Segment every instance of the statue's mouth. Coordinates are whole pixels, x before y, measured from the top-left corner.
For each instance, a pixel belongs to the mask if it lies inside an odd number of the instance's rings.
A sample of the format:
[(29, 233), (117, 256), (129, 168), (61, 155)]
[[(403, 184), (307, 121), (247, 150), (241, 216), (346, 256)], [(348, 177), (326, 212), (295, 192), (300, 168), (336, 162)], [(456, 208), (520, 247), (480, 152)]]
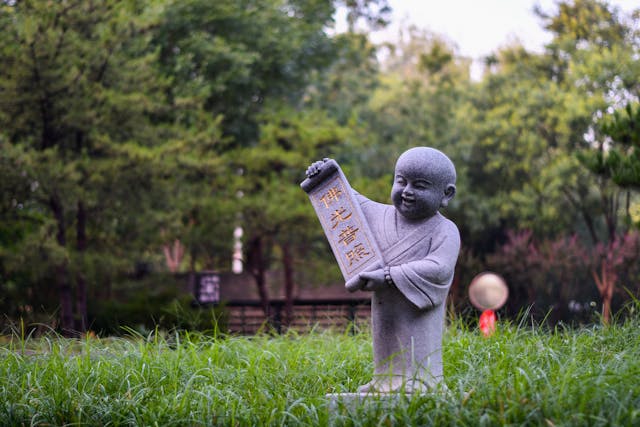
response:
[(414, 198), (402, 196), (401, 199), (403, 204), (406, 205), (411, 205), (415, 204), (415, 200)]

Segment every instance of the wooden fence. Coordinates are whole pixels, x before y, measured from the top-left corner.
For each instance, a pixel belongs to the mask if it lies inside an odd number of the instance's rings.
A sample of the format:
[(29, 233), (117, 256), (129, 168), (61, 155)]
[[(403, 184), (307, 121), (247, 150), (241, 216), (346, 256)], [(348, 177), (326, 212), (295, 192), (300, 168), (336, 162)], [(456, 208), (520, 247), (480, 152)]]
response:
[(261, 303), (257, 301), (230, 301), (225, 304), (228, 316), (227, 326), (229, 333), (248, 335), (271, 330), (280, 333), (290, 329), (300, 332), (307, 332), (313, 329), (333, 329), (341, 331), (349, 331), (364, 327), (368, 327), (370, 319), (370, 299), (316, 299), (312, 300), (293, 300), (293, 318), (286, 324), (285, 301), (280, 300), (270, 301), (269, 316), (265, 316)]

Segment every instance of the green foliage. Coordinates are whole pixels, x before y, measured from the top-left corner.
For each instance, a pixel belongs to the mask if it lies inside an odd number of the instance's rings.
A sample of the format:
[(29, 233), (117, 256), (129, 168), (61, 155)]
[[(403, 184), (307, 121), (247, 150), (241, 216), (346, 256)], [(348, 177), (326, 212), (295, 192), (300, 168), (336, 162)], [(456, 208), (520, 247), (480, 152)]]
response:
[(621, 42), (631, 35), (631, 28), (621, 21), (618, 10), (614, 9), (604, 2), (599, 0), (574, 0), (558, 2), (558, 9), (553, 16), (544, 11), (540, 7), (536, 7), (537, 14), (546, 21), (544, 27), (554, 34), (554, 41), (551, 45), (555, 48), (574, 50), (582, 48), (587, 44), (603, 48), (609, 48), (616, 44)]
[(610, 138), (611, 148), (581, 152), (580, 160), (592, 171), (597, 174), (602, 175), (613, 181), (617, 185), (624, 188), (640, 189), (640, 103), (629, 103), (622, 109), (614, 111), (611, 115), (604, 117), (601, 124), (603, 133)]
[(204, 101), (206, 109), (214, 115), (221, 115), (224, 134), (234, 137), (228, 142), (245, 146), (258, 140), (257, 115), (271, 99), (295, 101), (303, 90), (311, 71), (320, 68), (331, 59), (332, 44), (324, 29), (330, 21), (334, 10), (331, 2), (266, 0), (258, 2), (224, 0), (213, 3), (206, 1), (172, 2), (168, 6), (161, 25), (155, 33), (155, 43), (160, 49), (160, 63), (164, 72), (172, 78), (171, 96), (180, 102), (183, 97), (197, 96)]
[(637, 425), (640, 391), (634, 374), (640, 367), (640, 355), (637, 312), (625, 321), (607, 328), (541, 330), (535, 327), (499, 322), (497, 333), (486, 339), (475, 328), (470, 330), (458, 324), (447, 327), (443, 350), (446, 389), (427, 394), (368, 401), (361, 405), (331, 408), (326, 393), (351, 392), (370, 379), (372, 368), (370, 337), (366, 332), (354, 335), (320, 332), (302, 336), (291, 334), (275, 338), (264, 335), (251, 338), (233, 337), (207, 337), (192, 333), (149, 333), (148, 337), (134, 334), (129, 338), (94, 338), (66, 340), (52, 336), (38, 340), (21, 337), (20, 332), (3, 338), (0, 347), (0, 370), (3, 380), (0, 390), (0, 424), (80, 424), (193, 425), (379, 425), (383, 423), (409, 425)]
[(337, 34), (334, 39), (334, 44), (336, 59), (328, 68), (319, 70), (308, 86), (303, 99), (305, 107), (326, 111), (342, 125), (347, 125), (354, 129), (355, 124), (361, 122), (358, 116), (366, 105), (376, 87), (379, 85), (379, 67), (376, 55), (377, 50), (365, 34), (353, 33)]
[(222, 333), (226, 332), (227, 313), (224, 306), (206, 307), (195, 307), (193, 297), (188, 293), (181, 292), (187, 279), (184, 275), (176, 276), (165, 274), (151, 274), (142, 279), (132, 280), (120, 283), (119, 288), (114, 291), (118, 295), (112, 300), (103, 300), (97, 299), (91, 302), (89, 306), (90, 329), (100, 336), (119, 336), (126, 335), (132, 331), (145, 335), (155, 330), (170, 331), (185, 331), (200, 332), (208, 334), (215, 333)]
[[(455, 121), (455, 112), (461, 98), (469, 83), (466, 61), (454, 57), (454, 48), (436, 35), (410, 27), (407, 39), (402, 39), (397, 46), (390, 47), (387, 57), (381, 67), (383, 71), (365, 103), (354, 105), (355, 117), (364, 126), (361, 145), (352, 144), (356, 150), (351, 157), (346, 159), (351, 171), (359, 178), (366, 178), (365, 182), (357, 187), (367, 196), (382, 201), (388, 200), (391, 178), (397, 156), (408, 148), (418, 145), (430, 146), (441, 149), (450, 154), (456, 145), (460, 130)], [(370, 194), (364, 187), (371, 184), (377, 191), (380, 178), (386, 182), (384, 192)], [(439, 64), (429, 69), (427, 63)]]
[[(461, 204), (476, 207), (465, 214), (472, 217), (480, 214), (480, 220), (469, 219), (470, 233), (482, 232), (475, 227), (501, 224), (520, 227), (530, 227), (534, 225), (557, 226), (556, 231), (567, 225), (571, 218), (566, 218), (566, 222), (558, 222), (558, 211), (562, 206), (562, 194), (555, 194), (542, 190), (546, 187), (542, 181), (544, 169), (557, 152), (560, 144), (568, 144), (566, 132), (554, 108), (558, 108), (560, 92), (554, 83), (545, 79), (536, 68), (539, 59), (532, 56), (518, 46), (501, 52), (502, 69), (491, 74), (471, 93), (469, 106), (464, 110), (468, 116), (469, 129), (461, 142), (468, 150), (462, 169), (462, 184), (471, 185), (460, 189)], [(550, 212), (543, 212), (540, 208), (555, 209)]]
[[(545, 75), (552, 70), (549, 58), (531, 56), (519, 48), (505, 50), (492, 71), (471, 98), (476, 106), (469, 110), (478, 115), (472, 119), (469, 147), (470, 156), (463, 162), (460, 204), (475, 207), (465, 211), (462, 223), (479, 253), (491, 252), (505, 240), (505, 229), (532, 229), (539, 242), (546, 237), (556, 241), (532, 248), (524, 238), (520, 253), (514, 245), (513, 236), (506, 235), (506, 242), (494, 254), (487, 257), (488, 266), (506, 275), (511, 286), (510, 307), (517, 312), (523, 305), (533, 304), (544, 313), (546, 307), (555, 306), (552, 319), (562, 318), (570, 297), (592, 294), (595, 288), (588, 267), (571, 262), (544, 266), (546, 260), (561, 263), (569, 255), (575, 256), (584, 249), (573, 245), (564, 247), (561, 243), (568, 231), (590, 238), (593, 242), (614, 240), (617, 229), (619, 194), (615, 189), (590, 175), (576, 160), (575, 152), (586, 144), (585, 133), (599, 139), (593, 118), (594, 112), (606, 105), (615, 77), (588, 67), (600, 57), (595, 53), (576, 57), (576, 70), (581, 69), (580, 75), (570, 76), (580, 82), (571, 88), (548, 79)], [(541, 258), (539, 250), (550, 249), (560, 247)], [(474, 183), (467, 193), (463, 190), (468, 183)], [(585, 85), (591, 93), (583, 92)]]
[[(10, 306), (24, 303), (24, 295), (45, 295), (44, 309), (54, 312), (56, 300), (61, 307), (62, 329), (85, 329), (85, 322), (71, 324), (73, 316), (86, 317), (87, 292), (95, 297), (115, 279), (133, 271), (136, 263), (155, 259), (148, 254), (179, 232), (187, 240), (192, 258), (205, 251), (216, 253), (230, 241), (231, 227), (227, 221), (213, 224), (203, 210), (225, 218), (229, 209), (212, 203), (207, 197), (224, 183), (214, 181), (224, 171), (219, 158), (208, 154), (222, 139), (219, 119), (204, 113), (203, 101), (197, 98), (167, 99), (171, 80), (158, 71), (158, 52), (151, 39), (161, 19), (162, 2), (101, 2), (98, 6), (82, 2), (59, 3), (21, 2), (3, 7), (1, 17), (7, 28), (2, 34), (2, 61), (11, 65), (0, 70), (0, 96), (4, 107), (1, 121), (2, 173), (11, 189), (2, 201), (3, 235), (16, 237), (2, 246), (2, 287), (21, 290), (2, 302)], [(224, 245), (198, 233), (215, 231), (221, 238), (229, 236)], [(29, 307), (41, 305), (38, 297), (28, 297)]]
[(543, 54), (532, 54), (517, 44), (501, 49), (488, 59), (486, 71), (481, 82), (473, 86), (456, 111), (459, 123), (464, 124), (457, 146), (462, 154), (457, 163), (460, 175), (456, 216), (463, 232), (463, 238), (480, 256), (493, 251), (506, 240), (506, 230), (532, 230), (539, 239), (574, 234), (589, 238), (593, 243), (615, 240), (615, 235), (623, 231), (628, 221), (624, 221), (623, 193), (600, 177), (590, 174), (576, 155), (591, 147), (603, 148), (609, 138), (597, 121), (604, 112), (623, 101), (637, 96), (638, 48), (637, 38), (631, 36), (636, 18), (624, 14), (599, 1), (586, 0), (559, 2), (556, 10), (550, 13), (538, 10), (544, 26), (552, 30), (554, 37)]
[[(259, 288), (264, 285), (264, 274), (268, 268), (273, 268), (276, 261), (281, 261), (283, 268), (300, 279), (314, 275), (316, 264), (321, 269), (326, 269), (326, 263), (303, 262), (306, 258), (317, 259), (317, 252), (331, 256), (327, 249), (328, 245), (308, 198), (299, 185), (304, 178), (304, 168), (312, 162), (330, 155), (334, 150), (338, 150), (348, 131), (339, 125), (324, 112), (316, 110), (296, 111), (286, 106), (274, 107), (261, 114), (260, 141), (254, 146), (232, 152), (232, 166), (241, 172), (237, 178), (237, 190), (243, 195), (238, 198), (238, 208), (247, 244), (247, 267), (255, 277)], [(296, 273), (298, 264), (308, 271)], [(289, 289), (295, 283), (288, 283)]]
[(387, 25), (389, 21), (391, 10), (387, 0), (339, 0), (336, 4), (345, 6), (347, 10), (347, 22), (349, 26), (349, 32), (353, 32), (357, 23), (362, 20), (373, 29), (379, 29)]

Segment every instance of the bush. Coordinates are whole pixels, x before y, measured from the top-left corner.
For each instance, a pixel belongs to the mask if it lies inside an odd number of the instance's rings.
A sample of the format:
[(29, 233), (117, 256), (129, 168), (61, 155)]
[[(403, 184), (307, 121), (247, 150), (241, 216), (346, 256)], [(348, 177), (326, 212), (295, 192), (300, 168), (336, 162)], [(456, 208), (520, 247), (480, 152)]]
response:
[(217, 306), (201, 307), (196, 305), (192, 296), (184, 292), (181, 278), (170, 275), (163, 275), (158, 274), (148, 276), (141, 280), (124, 284), (116, 297), (109, 300), (95, 300), (89, 303), (89, 321), (90, 329), (104, 335), (120, 335), (131, 329), (144, 334), (157, 328), (168, 330), (187, 330), (207, 332), (226, 332), (228, 315), (225, 306)]

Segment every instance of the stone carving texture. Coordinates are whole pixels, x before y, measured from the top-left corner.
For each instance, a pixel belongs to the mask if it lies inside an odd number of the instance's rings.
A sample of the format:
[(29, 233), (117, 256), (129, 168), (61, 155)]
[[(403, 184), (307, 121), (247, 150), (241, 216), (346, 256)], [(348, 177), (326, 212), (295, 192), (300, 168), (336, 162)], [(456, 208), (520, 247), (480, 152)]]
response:
[[(442, 335), (444, 326), (445, 302), (452, 281), (460, 246), (458, 227), (439, 212), (440, 207), (446, 207), (455, 194), (456, 173), (454, 165), (446, 155), (435, 149), (427, 147), (415, 147), (402, 154), (397, 160), (391, 192), (391, 205), (371, 201), (351, 188), (341, 172), (339, 192), (352, 192), (348, 199), (360, 206), (357, 214), (363, 216), (367, 233), (371, 233), (381, 256), (368, 263), (362, 272), (344, 274), (349, 291), (372, 292), (372, 327), (375, 370), (372, 381), (360, 387), (359, 393), (424, 392), (442, 381)], [(307, 179), (301, 184), (314, 203), (313, 188), (322, 188), (326, 195), (336, 171), (340, 169), (334, 161), (326, 159), (313, 163), (307, 170)], [(336, 238), (331, 233), (327, 233), (330, 242)], [(342, 254), (334, 249), (337, 258)], [(319, 214), (321, 221), (327, 221)]]

